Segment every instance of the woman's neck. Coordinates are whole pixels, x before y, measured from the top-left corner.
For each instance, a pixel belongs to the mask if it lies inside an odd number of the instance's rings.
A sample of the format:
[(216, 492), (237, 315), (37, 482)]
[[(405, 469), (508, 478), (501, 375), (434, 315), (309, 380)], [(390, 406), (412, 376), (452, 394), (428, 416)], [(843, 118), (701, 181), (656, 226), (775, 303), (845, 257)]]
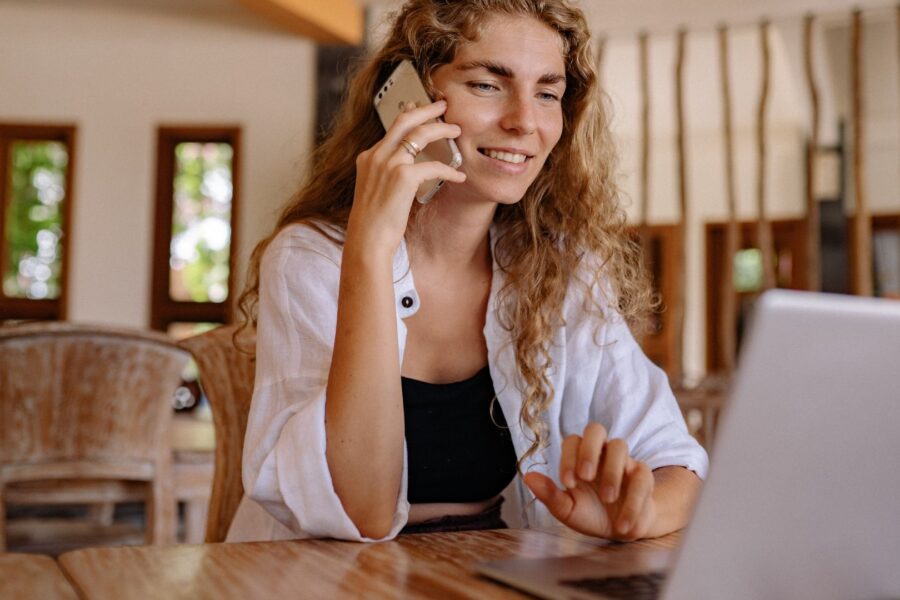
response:
[(442, 270), (453, 271), (460, 269), (481, 268), (492, 263), (489, 236), (489, 230), (497, 207), (495, 203), (484, 202), (474, 203), (438, 194), (430, 205), (421, 209), (410, 232), (409, 243), (411, 250), (411, 258), (416, 262), (425, 262)]

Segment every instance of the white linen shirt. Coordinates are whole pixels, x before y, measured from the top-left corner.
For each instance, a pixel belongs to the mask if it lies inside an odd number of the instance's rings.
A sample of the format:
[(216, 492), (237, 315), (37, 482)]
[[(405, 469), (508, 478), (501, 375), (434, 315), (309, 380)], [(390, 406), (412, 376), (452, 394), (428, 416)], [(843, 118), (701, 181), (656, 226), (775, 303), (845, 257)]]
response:
[[(304, 224), (287, 226), (272, 240), (261, 261), (255, 386), (244, 445), (243, 476), (245, 495), (229, 530), (228, 541), (243, 541), (319, 537), (366, 541), (344, 509), (334, 489), (326, 458), (325, 398), (335, 334), (342, 247)], [(624, 438), (633, 457), (653, 469), (674, 465), (684, 466), (705, 479), (709, 459), (701, 446), (689, 434), (664, 373), (645, 357), (623, 320), (609, 309), (601, 322), (585, 311), (583, 285), (572, 284), (562, 308), (566, 324), (555, 331), (551, 343), (553, 398), (545, 417), (549, 430), (549, 446), (523, 463), (522, 470), (543, 472), (559, 485), (559, 464), (563, 437), (581, 433), (590, 420), (604, 424), (611, 438)], [(491, 377), (518, 458), (531, 446), (531, 431), (522, 427), (519, 418), (523, 398), (515, 383), (519, 380), (510, 334), (498, 322), (497, 296), (505, 277), (495, 262), (484, 331)], [(534, 497), (517, 475), (504, 493), (503, 518), (511, 526), (550, 526), (556, 522), (544, 505)], [(407, 337), (403, 319), (416, 313), (419, 304), (405, 244), (400, 243), (393, 265), (399, 357), (402, 362)], [(402, 479), (392, 526), (385, 540), (395, 537), (408, 520), (406, 444)]]

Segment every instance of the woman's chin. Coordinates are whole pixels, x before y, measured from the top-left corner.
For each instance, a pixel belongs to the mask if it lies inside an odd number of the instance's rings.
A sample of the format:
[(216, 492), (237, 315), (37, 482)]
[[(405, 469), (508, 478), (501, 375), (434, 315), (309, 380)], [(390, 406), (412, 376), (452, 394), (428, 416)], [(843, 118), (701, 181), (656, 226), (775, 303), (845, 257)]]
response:
[(523, 198), (527, 188), (523, 189), (521, 185), (510, 185), (508, 181), (503, 183), (493, 182), (482, 182), (471, 176), (463, 184), (447, 184), (442, 192), (447, 197), (453, 197), (472, 202), (488, 202), (503, 205), (510, 205), (515, 204)]

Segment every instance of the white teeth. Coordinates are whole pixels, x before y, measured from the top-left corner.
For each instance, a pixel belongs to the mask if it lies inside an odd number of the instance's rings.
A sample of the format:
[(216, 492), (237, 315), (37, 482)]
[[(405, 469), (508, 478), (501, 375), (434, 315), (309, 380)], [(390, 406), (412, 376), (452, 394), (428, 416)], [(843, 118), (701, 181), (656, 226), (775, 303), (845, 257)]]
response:
[(515, 164), (523, 163), (527, 157), (523, 154), (516, 154), (505, 152), (500, 152), (493, 150), (485, 150), (486, 155), (492, 158)]

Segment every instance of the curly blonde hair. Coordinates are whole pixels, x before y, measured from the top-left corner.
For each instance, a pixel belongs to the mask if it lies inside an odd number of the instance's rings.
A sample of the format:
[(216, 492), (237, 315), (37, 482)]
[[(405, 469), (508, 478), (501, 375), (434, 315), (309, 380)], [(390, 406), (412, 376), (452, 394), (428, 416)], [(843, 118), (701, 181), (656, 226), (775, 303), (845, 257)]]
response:
[[(321, 222), (345, 230), (353, 202), (357, 155), (377, 143), (385, 134), (371, 101), (378, 87), (404, 58), (412, 61), (429, 89), (433, 70), (452, 61), (459, 45), (477, 39), (487, 15), (528, 16), (546, 24), (561, 35), (566, 69), (566, 89), (562, 99), (563, 133), (541, 172), (519, 203), (499, 206), (494, 218), (499, 233), (495, 245), (495, 259), (507, 278), (500, 295), (500, 323), (510, 332), (524, 399), (519, 421), (533, 433), (531, 446), (518, 464), (547, 444), (547, 425), (542, 418), (555, 393), (548, 373), (551, 362), (550, 342), (553, 331), (564, 323), (561, 311), (569, 285), (577, 278), (591, 299), (590, 288), (609, 289), (611, 306), (633, 327), (642, 325), (653, 304), (653, 295), (641, 263), (639, 246), (625, 232), (625, 217), (614, 180), (616, 161), (609, 130), (609, 114), (605, 95), (600, 91), (591, 49), (589, 28), (582, 12), (567, 0), (409, 0), (397, 13), (386, 41), (351, 79), (348, 96), (334, 122), (332, 134), (313, 154), (309, 179), (282, 212), (273, 233), (257, 245), (251, 257), (246, 287), (237, 304), (244, 318), (242, 329), (256, 324), (260, 260), (269, 243), (283, 227), (303, 221), (333, 239)], [(599, 325), (607, 315), (596, 299), (591, 307)], [(595, 262), (582, 260), (587, 254), (598, 259), (586, 278), (574, 276)]]

